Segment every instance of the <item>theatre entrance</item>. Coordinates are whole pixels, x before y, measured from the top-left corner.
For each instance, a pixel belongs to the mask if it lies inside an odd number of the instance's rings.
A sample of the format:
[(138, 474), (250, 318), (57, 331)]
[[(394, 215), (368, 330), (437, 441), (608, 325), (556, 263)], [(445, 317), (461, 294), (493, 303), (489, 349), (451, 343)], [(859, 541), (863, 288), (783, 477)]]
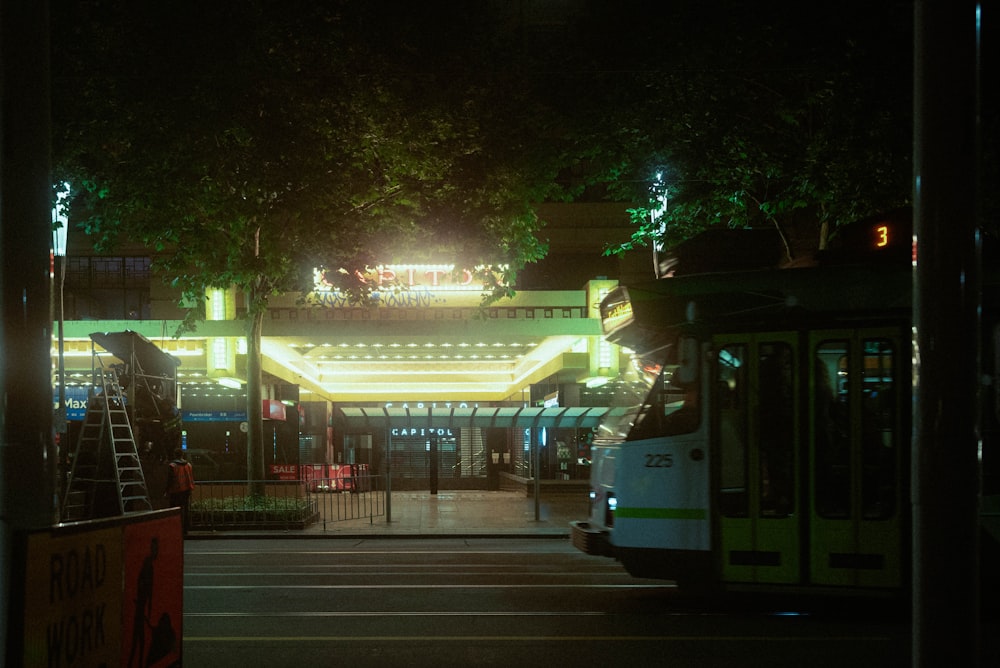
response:
[(461, 429), (441, 428), (394, 428), (390, 430), (388, 447), (390, 455), (389, 469), (394, 489), (420, 489), (434, 492), (438, 489), (485, 489), (487, 474), (483, 430), (474, 428)]

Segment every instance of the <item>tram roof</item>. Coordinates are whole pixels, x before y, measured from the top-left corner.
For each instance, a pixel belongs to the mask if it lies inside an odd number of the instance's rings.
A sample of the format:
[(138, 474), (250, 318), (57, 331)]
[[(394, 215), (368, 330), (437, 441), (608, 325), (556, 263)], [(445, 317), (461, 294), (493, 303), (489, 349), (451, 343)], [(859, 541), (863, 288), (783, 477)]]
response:
[[(860, 312), (868, 310), (875, 312), (887, 309), (909, 309), (912, 292), (912, 271), (910, 267), (884, 265), (842, 265), (701, 274), (660, 279), (654, 282), (624, 287), (634, 305), (647, 304), (661, 310), (668, 304), (687, 320), (709, 317), (725, 318), (756, 313), (776, 313), (795, 309), (816, 312), (843, 311)], [(693, 303), (697, 308), (693, 314), (689, 307)]]
[(712, 297), (735, 296), (780, 308), (800, 307), (818, 311), (843, 309), (858, 310), (862, 308), (908, 307), (912, 289), (912, 268), (888, 264), (846, 264), (837, 265), (696, 274), (667, 278), (627, 287), (634, 300), (641, 294), (647, 299), (694, 299)]
[[(850, 314), (856, 317), (885, 317), (892, 313), (904, 313), (910, 308), (912, 293), (912, 269), (896, 264), (844, 264), (837, 265), (696, 274), (659, 279), (652, 282), (616, 288), (602, 302), (606, 336), (610, 341), (638, 350), (650, 350), (663, 345), (667, 331), (679, 327), (715, 326), (738, 323), (745, 325), (775, 323), (787, 318), (801, 319), (826, 314)], [(615, 318), (617, 306), (626, 303), (628, 316)]]
[(348, 429), (417, 428), (594, 428), (606, 417), (623, 415), (628, 409), (621, 407), (527, 407), (429, 407), (421, 408), (399, 407), (335, 407), (335, 420)]

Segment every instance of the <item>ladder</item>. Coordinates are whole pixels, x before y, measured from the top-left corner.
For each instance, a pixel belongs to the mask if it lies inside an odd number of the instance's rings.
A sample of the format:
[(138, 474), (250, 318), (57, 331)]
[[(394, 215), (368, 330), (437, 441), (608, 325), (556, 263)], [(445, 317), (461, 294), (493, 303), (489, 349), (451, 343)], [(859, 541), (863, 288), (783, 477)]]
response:
[(62, 507), (61, 521), (90, 519), (153, 510), (121, 387), (114, 369), (99, 368), (95, 371), (96, 377), (95, 388), (99, 390), (89, 398), (87, 410), (75, 451)]

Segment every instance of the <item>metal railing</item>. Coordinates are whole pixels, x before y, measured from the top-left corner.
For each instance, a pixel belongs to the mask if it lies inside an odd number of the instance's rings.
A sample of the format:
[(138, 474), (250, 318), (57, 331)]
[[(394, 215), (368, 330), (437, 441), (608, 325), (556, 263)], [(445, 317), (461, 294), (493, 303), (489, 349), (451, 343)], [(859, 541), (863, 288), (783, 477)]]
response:
[(232, 480), (228, 481), (198, 481), (192, 494), (189, 512), (189, 527), (194, 530), (273, 529), (278, 528), (287, 530), (304, 528), (316, 520), (317, 511), (313, 502), (305, 492), (302, 482), (296, 481), (261, 481)]
[(224, 480), (198, 481), (192, 495), (189, 510), (189, 522), (191, 530), (303, 530), (313, 527), (327, 528), (329, 523), (367, 518), (371, 523), (377, 517), (386, 515), (386, 497), (381, 476), (359, 475), (313, 478), (304, 480), (249, 482), (245, 480)]
[(313, 479), (307, 486), (307, 491), (317, 508), (320, 522), (324, 531), (330, 523), (352, 520), (368, 519), (369, 523), (374, 523), (375, 517), (384, 517), (386, 513), (386, 493), (382, 476), (354, 475), (356, 476)]

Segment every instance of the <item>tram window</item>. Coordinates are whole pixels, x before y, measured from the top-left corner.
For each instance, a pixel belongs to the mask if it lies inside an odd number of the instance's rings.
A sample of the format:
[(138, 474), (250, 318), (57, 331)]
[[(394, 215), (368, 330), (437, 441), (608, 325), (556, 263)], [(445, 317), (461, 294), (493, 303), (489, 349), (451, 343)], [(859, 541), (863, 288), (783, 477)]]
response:
[(682, 337), (679, 341), (677, 355), (677, 367), (672, 374), (672, 379), (678, 387), (692, 387), (697, 381), (700, 367), (699, 346), (698, 340), (692, 337)]
[(815, 440), (815, 499), (816, 511), (822, 518), (846, 518), (850, 516), (851, 450), (850, 446), (849, 395), (850, 387), (846, 380), (849, 363), (849, 342), (845, 340), (823, 341), (817, 346), (815, 355), (813, 396), (814, 400), (813, 429)]
[(815, 454), (814, 483), (816, 513), (820, 516), (833, 519), (859, 516), (865, 519), (887, 519), (897, 512), (899, 411), (897, 398), (894, 360), (896, 353), (893, 342), (883, 339), (863, 339), (855, 342), (853, 351), (849, 340), (831, 340), (820, 343), (815, 351), (813, 430)]
[(671, 375), (664, 374), (664, 381), (662, 395), (662, 405), (663, 411), (662, 432), (665, 436), (690, 433), (696, 430), (700, 424), (701, 420), (700, 384), (696, 382), (681, 384), (678, 378), (678, 371), (674, 371)]
[(1000, 355), (1000, 324), (994, 326), (993, 331), (992, 343), (993, 347), (993, 383), (992, 383), (994, 403), (994, 411), (997, 420), (1000, 420), (1000, 386)]
[(699, 377), (699, 341), (690, 337), (680, 338), (678, 346), (676, 366), (664, 367), (661, 398), (663, 418), (661, 424), (662, 434), (669, 435), (691, 433), (697, 429), (701, 423), (701, 385)]
[(795, 430), (794, 407), (794, 365), (792, 347), (782, 342), (760, 343), (758, 350), (759, 404), (759, 468), (760, 512), (763, 517), (788, 517), (794, 510), (795, 487), (794, 482), (794, 440)]
[(622, 414), (604, 419), (598, 429), (597, 439), (602, 442), (618, 442), (651, 438), (661, 434), (660, 418), (663, 414), (663, 376), (671, 367), (665, 365), (664, 360), (634, 356), (629, 364), (622, 368), (611, 405), (626, 409)]
[(721, 472), (721, 480), (719, 505), (722, 515), (730, 517), (748, 517), (747, 428), (749, 410), (747, 384), (747, 348), (742, 343), (720, 347), (717, 355), (716, 372), (716, 404), (718, 408), (718, 432)]
[(891, 341), (876, 339), (864, 340), (864, 366), (862, 390), (861, 427), (862, 494), (861, 499), (863, 516), (867, 519), (884, 519), (892, 516), (896, 511), (897, 413), (893, 366), (894, 349)]

